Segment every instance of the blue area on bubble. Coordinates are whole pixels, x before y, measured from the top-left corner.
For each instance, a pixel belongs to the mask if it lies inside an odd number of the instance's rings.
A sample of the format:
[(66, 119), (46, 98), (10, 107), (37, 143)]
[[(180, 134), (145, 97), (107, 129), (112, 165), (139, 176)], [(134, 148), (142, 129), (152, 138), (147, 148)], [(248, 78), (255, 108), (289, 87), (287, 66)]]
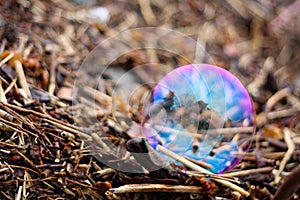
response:
[[(219, 173), (231, 168), (238, 163), (237, 152), (247, 150), (250, 143), (240, 143), (237, 141), (231, 141), (235, 135), (234, 133), (230, 139), (219, 131), (215, 133), (209, 133), (209, 130), (216, 130), (224, 128), (237, 127), (252, 126), (254, 113), (251, 100), (248, 93), (240, 81), (233, 75), (229, 72), (219, 67), (206, 64), (192, 64), (175, 69), (162, 78), (154, 88), (149, 102), (145, 106), (145, 116), (149, 115), (150, 109), (156, 105), (160, 105), (161, 110), (156, 110), (155, 115), (149, 117), (142, 123), (150, 125), (142, 131), (148, 139), (149, 144), (156, 148), (157, 144), (160, 144), (176, 153), (198, 160), (203, 160), (212, 166), (211, 171)], [(194, 151), (193, 146), (195, 134), (203, 134), (199, 142), (199, 151)], [(158, 125), (165, 128), (157, 128), (156, 125)], [(220, 143), (225, 141), (225, 145)], [(151, 121), (150, 118), (156, 119)], [(246, 144), (248, 146), (241, 146)], [(212, 153), (213, 148), (215, 152)]]

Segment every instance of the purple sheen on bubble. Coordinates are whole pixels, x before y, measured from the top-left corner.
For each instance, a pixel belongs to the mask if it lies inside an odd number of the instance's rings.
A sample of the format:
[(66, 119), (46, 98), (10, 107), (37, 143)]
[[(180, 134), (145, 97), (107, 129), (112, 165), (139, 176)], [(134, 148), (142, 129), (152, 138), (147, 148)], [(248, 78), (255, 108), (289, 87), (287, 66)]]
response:
[[(144, 110), (145, 119), (143, 122), (143, 134), (147, 138), (150, 145), (155, 149), (158, 144), (160, 144), (176, 153), (198, 160), (203, 160), (212, 166), (211, 172), (221, 173), (234, 167), (239, 161), (242, 153), (248, 150), (251, 143), (251, 139), (254, 132), (254, 126), (253, 122), (254, 114), (251, 100), (247, 91), (239, 80), (229, 72), (219, 67), (206, 64), (191, 64), (175, 69), (163, 77), (154, 88), (151, 95), (145, 105)], [(193, 147), (195, 142), (199, 144), (196, 150)], [(246, 128), (236, 130), (242, 127)]]

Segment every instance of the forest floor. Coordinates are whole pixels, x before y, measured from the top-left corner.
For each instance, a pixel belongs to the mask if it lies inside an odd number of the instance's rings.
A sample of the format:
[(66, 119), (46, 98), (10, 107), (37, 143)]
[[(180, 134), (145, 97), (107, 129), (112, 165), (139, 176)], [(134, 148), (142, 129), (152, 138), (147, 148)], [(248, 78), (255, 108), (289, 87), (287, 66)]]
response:
[[(192, 199), (271, 199), (293, 170), (299, 166), (300, 160), (300, 20), (300, 1), (220, 0), (215, 1), (137, 0), (133, 1), (59, 0), (44, 1), (0, 0), (0, 146), (0, 199)], [(253, 101), (256, 129), (251, 147), (235, 167), (221, 175), (209, 175), (201, 173), (197, 176), (184, 173), (191, 168), (177, 167), (172, 171), (166, 169), (158, 173), (139, 173), (133, 169), (147, 168), (132, 156), (125, 147), (128, 140), (140, 136), (140, 126), (143, 120), (143, 103), (155, 83), (171, 70), (191, 63), (206, 63), (219, 66), (229, 71), (239, 79), (248, 91)], [(292, 193), (297, 189), (299, 180), (293, 180), (286, 194)], [(132, 84), (140, 86), (138, 91), (131, 91)], [(290, 199), (300, 199), (296, 191)], [(129, 171), (121, 170), (119, 166), (126, 166)]]

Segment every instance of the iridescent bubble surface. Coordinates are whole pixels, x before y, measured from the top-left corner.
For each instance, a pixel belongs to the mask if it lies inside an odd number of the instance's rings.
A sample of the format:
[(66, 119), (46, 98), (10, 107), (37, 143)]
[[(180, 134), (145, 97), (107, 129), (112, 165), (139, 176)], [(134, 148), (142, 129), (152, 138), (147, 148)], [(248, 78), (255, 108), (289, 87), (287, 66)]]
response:
[(143, 134), (147, 138), (150, 145), (155, 149), (159, 143), (174, 152), (193, 159), (204, 161), (211, 165), (211, 171), (217, 173), (221, 173), (234, 167), (240, 160), (244, 152), (248, 150), (250, 145), (254, 130), (253, 120), (254, 114), (251, 100), (247, 91), (238, 79), (228, 71), (216, 66), (205, 64), (191, 64), (175, 69), (163, 77), (154, 88), (144, 108)]

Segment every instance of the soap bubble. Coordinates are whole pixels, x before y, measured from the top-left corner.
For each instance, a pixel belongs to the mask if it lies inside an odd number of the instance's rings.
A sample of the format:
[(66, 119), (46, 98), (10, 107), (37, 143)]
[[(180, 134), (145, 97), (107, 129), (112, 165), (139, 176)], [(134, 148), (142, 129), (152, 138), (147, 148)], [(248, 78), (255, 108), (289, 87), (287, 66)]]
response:
[[(152, 147), (156, 148), (157, 144), (161, 144), (180, 155), (195, 159), (204, 161), (212, 165), (212, 172), (222, 172), (231, 168), (240, 160), (241, 156), (249, 147), (253, 130), (253, 117), (251, 101), (246, 91), (238, 80), (228, 72), (217, 67), (208, 65), (191, 65), (180, 67), (189, 63), (214, 62), (202, 43), (182, 33), (170, 29), (153, 27), (140, 28), (125, 30), (101, 41), (99, 45), (89, 53), (78, 71), (78, 78), (75, 80), (72, 103), (77, 106), (74, 115), (79, 118), (75, 123), (79, 130), (87, 134), (81, 135), (85, 148), (103, 164), (119, 171), (134, 173), (145, 173), (145, 168), (149, 163), (148, 159), (137, 160), (133, 155), (126, 159), (129, 154), (126, 148), (113, 140), (107, 140), (107, 133), (116, 136), (114, 138), (143, 137), (142, 132)], [(154, 160), (155, 166), (148, 170), (156, 170), (168, 166), (171, 162), (160, 162), (162, 159), (155, 159), (157, 151), (151, 151), (144, 153), (138, 151), (139, 157)], [(129, 55), (146, 55), (150, 58), (141, 62), (125, 65), (122, 60)], [(141, 111), (145, 111), (145, 120), (140, 124), (142, 119)], [(115, 130), (108, 132), (102, 127)], [(149, 100), (144, 101), (148, 94)], [(99, 110), (104, 116), (98, 115)], [(85, 114), (81, 113), (89, 113), (87, 118)], [(156, 85), (151, 93), (151, 88)], [(132, 155), (138, 154), (133, 151)], [(165, 161), (169, 161), (165, 156)]]
[(244, 152), (249, 149), (254, 131), (254, 114), (252, 102), (246, 89), (236, 77), (226, 70), (216, 66), (205, 64), (190, 64), (176, 69), (170, 72), (162, 78), (154, 88), (144, 107), (143, 135), (147, 138), (150, 145), (155, 149), (159, 144), (176, 153), (197, 160), (201, 160), (211, 165), (211, 171), (215, 173), (221, 173), (234, 167), (240, 160)]

